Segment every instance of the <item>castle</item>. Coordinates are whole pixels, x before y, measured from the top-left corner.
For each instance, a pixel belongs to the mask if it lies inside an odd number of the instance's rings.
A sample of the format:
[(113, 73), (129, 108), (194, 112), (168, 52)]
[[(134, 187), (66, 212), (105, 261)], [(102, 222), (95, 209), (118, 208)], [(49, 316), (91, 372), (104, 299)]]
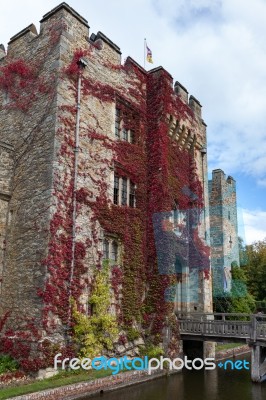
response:
[(201, 104), (177, 81), (174, 85), (172, 76), (161, 67), (146, 71), (129, 56), (122, 66), (120, 48), (101, 32), (89, 35), (88, 22), (65, 2), (43, 16), (39, 34), (33, 24), (11, 38), (6, 53), (2, 45), (0, 49), (0, 102), (1, 106), (0, 151), (1, 155), (0, 176), (0, 308), (2, 319), (2, 352), (12, 336), (11, 352), (15, 357), (22, 345), (26, 346), (24, 357), (39, 367), (45, 366), (45, 360), (36, 359), (40, 343), (68, 345), (73, 323), (73, 303), (87, 319), (95, 314), (95, 304), (90, 299), (95, 286), (95, 275), (107, 264), (110, 286), (109, 312), (116, 317), (119, 329), (119, 335), (114, 351), (118, 354), (136, 354), (139, 345), (144, 345), (152, 336), (155, 344), (166, 346), (168, 354), (180, 353), (180, 345), (174, 312), (212, 311), (212, 286), (210, 262), (210, 230), (208, 180), (207, 176), (206, 127), (201, 114)]

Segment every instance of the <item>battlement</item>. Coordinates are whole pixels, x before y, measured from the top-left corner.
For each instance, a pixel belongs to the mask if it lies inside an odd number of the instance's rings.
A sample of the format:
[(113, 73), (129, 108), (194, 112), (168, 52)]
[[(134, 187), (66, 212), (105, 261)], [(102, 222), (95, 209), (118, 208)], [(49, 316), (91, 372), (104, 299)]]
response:
[(196, 115), (201, 116), (201, 109), (202, 107), (200, 103), (194, 96), (190, 95), (189, 101), (189, 105)]
[(101, 32), (100, 31), (96, 34), (92, 33), (90, 37), (90, 41), (94, 43), (98, 40), (101, 40), (107, 44), (113, 49), (120, 55), (122, 54), (119, 47), (113, 42), (105, 35)]
[(85, 27), (89, 29), (88, 21), (78, 13), (71, 7), (67, 4), (68, 3), (63, 2), (44, 15), (40, 22), (41, 24), (49, 19), (59, 12), (59, 11), (64, 10), (66, 11), (79, 21), (81, 24), (85, 25)]
[[(84, 18), (66, 3), (62, 3), (44, 15), (40, 22), (40, 33), (38, 34), (36, 27), (33, 23), (12, 36), (8, 44), (7, 55), (19, 57), (21, 53), (28, 54), (30, 55), (37, 47), (40, 41), (43, 41), (45, 46), (45, 40), (53, 27), (58, 32), (60, 28), (68, 38), (72, 38), (77, 42), (77, 46), (84, 39), (88, 40), (89, 36), (89, 26), (87, 20)], [(3, 47), (0, 51), (0, 57), (5, 55)]]
[[(114, 65), (121, 65), (121, 52), (120, 47), (100, 31), (89, 35), (89, 28), (88, 21), (75, 10), (66, 3), (63, 2), (44, 15), (40, 21), (40, 30), (39, 34), (34, 24), (32, 23), (11, 37), (8, 44), (7, 55), (25, 58), (33, 57), (34, 52), (48, 45), (47, 38), (53, 26), (57, 32), (60, 28), (62, 37), (73, 44), (73, 47), (86, 49), (88, 42), (94, 45), (98, 50), (102, 50), (101, 56), (103, 60), (108, 61)], [(194, 114), (201, 120), (202, 124), (206, 126), (201, 118), (201, 103), (193, 96), (188, 94), (187, 89), (177, 81), (173, 84), (173, 76), (161, 66), (146, 71), (134, 60), (129, 56), (124, 65), (137, 67), (140, 70), (148, 75), (157, 75), (159, 80), (162, 74), (173, 88), (173, 93), (180, 97), (181, 100), (190, 107)], [(5, 47), (1, 44), (0, 49), (0, 59), (6, 57)], [(63, 44), (63, 48), (68, 48), (68, 44)]]
[(236, 182), (232, 176), (228, 175), (228, 178), (222, 169), (216, 169), (212, 171), (212, 180), (209, 181), (212, 187), (217, 186), (221, 186), (228, 187), (229, 185), (231, 186), (235, 186)]
[(188, 92), (186, 88), (181, 84), (177, 81), (176, 81), (174, 85), (174, 90), (175, 92), (181, 99), (183, 101), (186, 103), (188, 103)]
[[(200, 103), (194, 96), (190, 95), (189, 100), (188, 99), (188, 92), (186, 88), (180, 83), (177, 80), (174, 85), (174, 90), (175, 92), (180, 98), (183, 102), (189, 105), (189, 106), (197, 116), (201, 117), (201, 109), (202, 107)], [(203, 121), (202, 121), (203, 123), (205, 122)]]
[(30, 24), (29, 26), (22, 30), (18, 33), (12, 37), (10, 39), (9, 44), (20, 38), (25, 35), (29, 35), (28, 34), (33, 37), (37, 36), (38, 34), (37, 30), (34, 24)]

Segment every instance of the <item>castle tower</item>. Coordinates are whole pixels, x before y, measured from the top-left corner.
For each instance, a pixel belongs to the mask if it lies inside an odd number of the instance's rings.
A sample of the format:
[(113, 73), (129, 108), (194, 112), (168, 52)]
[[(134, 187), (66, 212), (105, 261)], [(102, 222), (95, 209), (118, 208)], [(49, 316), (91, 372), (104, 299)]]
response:
[[(208, 206), (206, 143), (206, 125), (202, 119), (200, 103), (177, 82), (173, 87), (173, 77), (160, 66), (148, 72), (129, 57), (122, 66), (120, 48), (101, 32), (89, 35), (88, 21), (63, 2), (42, 17), (39, 34), (33, 24), (11, 38), (7, 50), (0, 53), (0, 101), (3, 106), (0, 111), (0, 149), (7, 161), (0, 164), (0, 184), (3, 175), (7, 192), (1, 204), (1, 240), (6, 237), (1, 276), (0, 310), (7, 327), (17, 333), (14, 353), (23, 341), (35, 341), (35, 351), (43, 341), (64, 346), (68, 343), (71, 326), (73, 300), (78, 306), (79, 311), (89, 318), (96, 309), (90, 301), (97, 271), (107, 262), (110, 279), (110, 311), (128, 331), (120, 333), (135, 352), (137, 344), (132, 331), (143, 344), (142, 332), (149, 332), (148, 336), (161, 337), (164, 327), (171, 321), (172, 326), (177, 325), (173, 316), (174, 298), (167, 298), (168, 290), (180, 280), (188, 282), (189, 291), (194, 290), (196, 295), (178, 300), (183, 311), (211, 311), (211, 283), (208, 251), (208, 221), (205, 211)], [(185, 228), (175, 218), (170, 229), (162, 232), (166, 245), (161, 253), (156, 250), (153, 217), (160, 214), (161, 227), (174, 211), (189, 212)], [(187, 271), (185, 264), (181, 272), (174, 268), (179, 244), (185, 250), (186, 236), (179, 242), (173, 229), (188, 229), (193, 233), (189, 240), (192, 257), (188, 261), (194, 271)], [(176, 329), (170, 338), (172, 350), (178, 352), (178, 334)], [(166, 256), (162, 269), (157, 260)], [(126, 353), (126, 347), (118, 346), (120, 354)], [(30, 353), (29, 357), (33, 364), (37, 362)]]
[(214, 295), (222, 291), (230, 291), (231, 285), (231, 276), (230, 272), (232, 263), (239, 265), (238, 229), (237, 222), (236, 184), (235, 180), (230, 176), (226, 177), (225, 173), (220, 168), (212, 171), (212, 178), (209, 182), (210, 210), (210, 228), (211, 250), (211, 261), (213, 273), (213, 281)]

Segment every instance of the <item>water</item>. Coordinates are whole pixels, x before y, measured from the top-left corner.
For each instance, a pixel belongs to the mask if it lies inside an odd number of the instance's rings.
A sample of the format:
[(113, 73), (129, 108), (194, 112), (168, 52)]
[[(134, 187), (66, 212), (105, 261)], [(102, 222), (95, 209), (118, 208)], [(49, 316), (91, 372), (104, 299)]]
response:
[[(185, 370), (184, 372), (165, 377), (146, 383), (144, 383), (94, 397), (94, 399), (109, 400), (233, 400), (266, 400), (266, 383), (260, 384), (255, 384), (251, 382), (250, 371), (244, 370), (239, 371), (235, 370), (231, 371), (225, 371), (217, 367), (214, 371), (191, 371)], [(248, 356), (244, 358), (248, 361)]]

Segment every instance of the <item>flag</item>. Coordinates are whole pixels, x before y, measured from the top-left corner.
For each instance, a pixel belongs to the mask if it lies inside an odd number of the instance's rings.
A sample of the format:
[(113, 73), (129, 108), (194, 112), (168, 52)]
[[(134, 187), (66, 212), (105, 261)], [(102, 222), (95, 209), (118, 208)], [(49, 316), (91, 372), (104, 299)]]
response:
[(149, 63), (153, 63), (152, 54), (152, 53), (148, 46), (147, 45), (146, 43), (146, 49), (147, 53), (146, 58)]

